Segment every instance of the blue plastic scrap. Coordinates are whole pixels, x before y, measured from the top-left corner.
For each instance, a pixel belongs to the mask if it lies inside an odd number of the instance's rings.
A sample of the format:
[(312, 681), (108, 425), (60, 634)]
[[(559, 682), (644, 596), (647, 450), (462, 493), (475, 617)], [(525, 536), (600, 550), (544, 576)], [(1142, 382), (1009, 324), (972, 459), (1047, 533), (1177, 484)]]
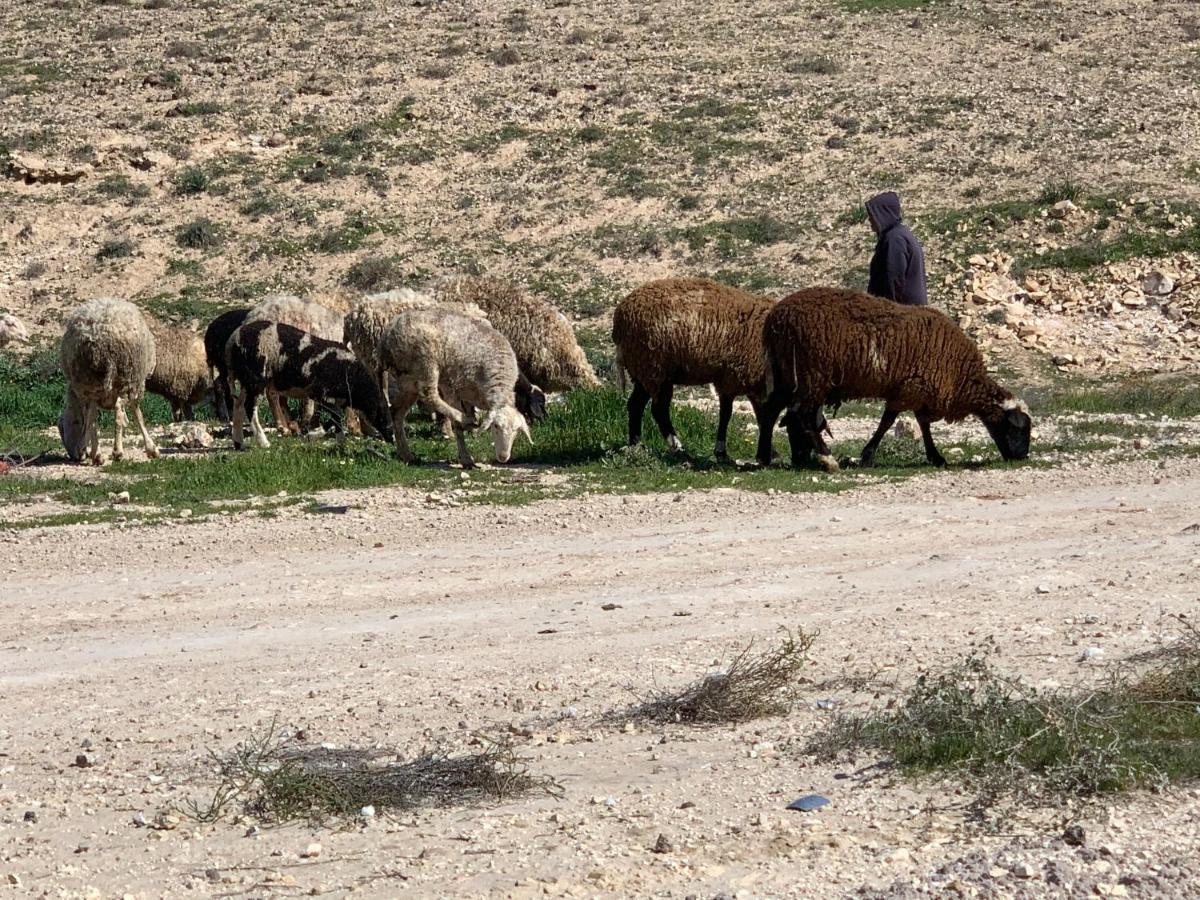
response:
[(797, 810), (806, 812), (815, 810), (825, 806), (830, 803), (829, 799), (819, 794), (811, 794), (799, 798), (788, 805), (787, 809)]

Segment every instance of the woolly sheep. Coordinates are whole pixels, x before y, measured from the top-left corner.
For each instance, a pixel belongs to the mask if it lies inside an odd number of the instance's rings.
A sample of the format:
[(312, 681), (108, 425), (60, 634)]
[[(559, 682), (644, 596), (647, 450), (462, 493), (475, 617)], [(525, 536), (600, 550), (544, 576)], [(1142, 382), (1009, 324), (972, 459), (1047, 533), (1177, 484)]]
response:
[(597, 387), (599, 381), (578, 342), (571, 325), (552, 304), (524, 292), (514, 285), (495, 277), (472, 276), (450, 279), (437, 286), (436, 295), (439, 300), (463, 303), (482, 309), (491, 325), (508, 339), (514, 350), (520, 371), (533, 384), (548, 392), (557, 392), (579, 387)]
[(472, 409), (485, 413), (479, 428), (492, 431), (496, 461), (508, 462), (516, 435), (523, 434), (532, 442), (526, 420), (516, 407), (514, 395), (518, 374), (516, 357), (507, 339), (487, 323), (440, 307), (399, 312), (383, 334), (380, 356), (388, 372), (396, 383), (398, 399), (392, 410), (397, 455), (408, 464), (416, 460), (408, 444), (404, 421), (407, 411), (417, 399), (452, 422), (459, 460), (465, 469), (475, 467), (464, 440), (464, 426), (472, 424)]
[(113, 410), (115, 415), (114, 460), (123, 457), (123, 428), (126, 423), (121, 401), (127, 400), (132, 406), (134, 416), (142, 435), (146, 454), (152, 458), (158, 456), (158, 450), (146, 427), (140, 406), (147, 379), (155, 369), (156, 355), (154, 339), (140, 311), (133, 304), (117, 299), (94, 299), (77, 308), (68, 319), (60, 347), (60, 360), (67, 379), (65, 406), (58, 423), (59, 432), (69, 457), (74, 461), (82, 459), (86, 450), (94, 465), (103, 464), (96, 427), (99, 408)]
[[(288, 294), (269, 295), (252, 307), (246, 321), (266, 320), (286, 324), (324, 339), (340, 343), (344, 341), (344, 322), (341, 314), (321, 304)], [(285, 405), (280, 404), (274, 392), (268, 392), (268, 398), (278, 430), (297, 430), (289, 420)], [(302, 408), (302, 419), (305, 427), (311, 427), (315, 420), (315, 406), (307, 401)]]
[(269, 388), (280, 395), (299, 397), (341, 409), (350, 408), (357, 410), (389, 441), (390, 423), (383, 395), (367, 370), (344, 345), (317, 337), (286, 324), (260, 320), (243, 324), (229, 339), (226, 350), (226, 362), (231, 376), (241, 387), (234, 409), (232, 430), (234, 447), (240, 450), (243, 442), (243, 424), (249, 410), (256, 442), (265, 449), (269, 444), (258, 417), (258, 398)]
[(156, 365), (146, 384), (146, 390), (164, 397), (170, 402), (175, 422), (194, 419), (193, 405), (203, 401), (211, 388), (212, 382), (203, 337), (188, 329), (170, 325), (152, 316), (144, 316), (155, 342), (156, 352)]
[(712, 384), (719, 399), (719, 417), (715, 448), (716, 458), (727, 461), (726, 442), (734, 398), (747, 395), (759, 420), (766, 393), (762, 346), (762, 325), (774, 301), (708, 279), (683, 277), (658, 280), (640, 286), (619, 302), (614, 312), (612, 336), (616, 347), (616, 366), (623, 387), (623, 372), (627, 372), (634, 383), (628, 402), (629, 444), (640, 442), (644, 410), (652, 400), (652, 415), (669, 447), (676, 452), (683, 449), (669, 415), (674, 386)]
[(207, 364), (215, 373), (213, 380), (217, 416), (222, 422), (231, 423), (233, 405), (230, 378), (225, 356), (225, 351), (229, 338), (246, 320), (250, 312), (250, 308), (241, 308), (228, 311), (218, 316), (207, 326), (204, 337), (204, 345)]
[(24, 324), (14, 315), (4, 312), (0, 317), (0, 349), (10, 343), (27, 343), (29, 339), (29, 334)]
[(862, 452), (862, 464), (871, 465), (878, 443), (901, 411), (914, 410), (922, 432), (927, 460), (938, 467), (946, 463), (932, 441), (929, 424), (938, 420), (957, 421), (974, 414), (983, 422), (1005, 460), (1024, 459), (1028, 455), (1032, 423), (1026, 406), (989, 376), (978, 348), (948, 317), (929, 307), (908, 307), (850, 290), (834, 288), (815, 288), (796, 292), (780, 301), (765, 318), (763, 337), (769, 394), (760, 421), (758, 460), (764, 465), (770, 463), (772, 429), (782, 409), (790, 408), (785, 418), (794, 466), (803, 463), (815, 449), (821, 466), (834, 472), (838, 468), (820, 434), (821, 406), (853, 399), (881, 399), (887, 402), (880, 425)]

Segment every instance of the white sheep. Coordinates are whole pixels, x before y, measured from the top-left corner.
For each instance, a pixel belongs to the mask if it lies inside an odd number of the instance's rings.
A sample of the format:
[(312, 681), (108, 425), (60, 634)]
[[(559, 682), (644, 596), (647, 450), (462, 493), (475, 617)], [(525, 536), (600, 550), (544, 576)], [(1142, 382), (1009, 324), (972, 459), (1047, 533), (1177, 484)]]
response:
[(0, 317), (0, 349), (10, 343), (28, 343), (29, 335), (25, 326), (16, 316), (9, 313), (2, 313)]
[(515, 392), (518, 379), (516, 356), (506, 338), (485, 322), (440, 307), (401, 311), (384, 332), (379, 356), (396, 384), (397, 400), (392, 409), (394, 432), (398, 456), (406, 463), (416, 461), (407, 441), (403, 419), (417, 399), (452, 422), (460, 462), (466, 469), (475, 466), (464, 441), (464, 428), (472, 425), (474, 410), (484, 413), (479, 427), (493, 432), (495, 458), (500, 463), (508, 462), (516, 435), (523, 434), (533, 443), (525, 418), (515, 406)]
[(123, 457), (123, 428), (126, 423), (121, 400), (129, 401), (142, 436), (146, 454), (152, 458), (158, 456), (158, 450), (146, 427), (140, 406), (147, 379), (155, 369), (156, 355), (154, 339), (140, 311), (132, 304), (118, 299), (95, 299), (79, 307), (68, 319), (60, 347), (60, 359), (68, 382), (64, 409), (57, 425), (69, 457), (74, 461), (82, 460), (86, 447), (94, 465), (102, 465), (97, 429), (97, 416), (100, 408), (113, 410), (115, 418), (114, 460)]

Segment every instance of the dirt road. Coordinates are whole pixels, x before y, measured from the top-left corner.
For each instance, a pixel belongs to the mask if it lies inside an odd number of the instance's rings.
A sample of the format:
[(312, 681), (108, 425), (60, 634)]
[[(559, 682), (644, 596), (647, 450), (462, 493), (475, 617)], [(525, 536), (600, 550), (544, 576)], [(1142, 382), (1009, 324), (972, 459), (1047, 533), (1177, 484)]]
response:
[[(796, 748), (823, 720), (815, 699), (834, 698), (845, 708), (876, 702), (873, 695), (813, 689), (791, 716), (728, 729), (614, 728), (597, 717), (630, 701), (630, 687), (682, 684), (753, 639), (769, 640), (781, 626), (820, 630), (813, 654), (812, 681), (878, 668), (902, 681), (994, 638), (1000, 666), (1047, 684), (1088, 679), (1170, 631), (1166, 613), (1195, 612), (1200, 547), (1200, 462), (1182, 459), (1072, 469), (947, 473), (838, 496), (717, 493), (556, 501), (525, 508), (432, 508), (416, 493), (373, 490), (330, 497), (355, 506), (344, 516), (243, 514), (172, 527), (71, 527), (6, 536), (0, 546), (0, 888), (47, 897), (344, 895), (829, 896), (899, 881), (1010, 896), (1084, 890), (1187, 896), (1200, 888), (1193, 858), (1200, 825), (1196, 791), (1142, 797), (1087, 812), (1088, 847), (1065, 847), (1055, 815), (1032, 813), (1002, 836), (962, 830), (963, 796), (947, 785), (911, 785), (850, 765), (812, 765)], [(473, 809), (423, 811), (328, 831), (290, 825), (247, 836), (245, 823), (141, 828), (134, 821), (213, 788), (205, 752), (226, 749), (275, 720), (332, 746), (465, 747), (474, 731), (515, 731), (533, 770), (560, 778), (566, 795)], [(833, 800), (818, 814), (785, 812), (787, 802), (813, 790)], [(95, 767), (72, 765), (88, 741)], [(323, 844), (319, 857), (298, 858), (313, 840)], [(666, 834), (672, 852), (649, 851)]]

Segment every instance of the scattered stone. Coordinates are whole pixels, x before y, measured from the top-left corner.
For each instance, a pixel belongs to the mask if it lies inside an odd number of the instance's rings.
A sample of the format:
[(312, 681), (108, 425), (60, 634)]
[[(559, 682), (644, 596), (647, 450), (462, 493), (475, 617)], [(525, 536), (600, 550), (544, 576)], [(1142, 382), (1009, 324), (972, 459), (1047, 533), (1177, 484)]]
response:
[(74, 765), (79, 768), (89, 768), (94, 767), (97, 763), (96, 757), (93, 753), (87, 752), (76, 754)]
[(22, 881), (17, 873), (8, 873), (7, 878), (8, 884), (15, 887), (22, 887)]
[(375, 806), (371, 805), (366, 805), (361, 808), (360, 813), (360, 817), (367, 819), (373, 818), (376, 814)]
[(313, 842), (308, 845), (300, 855), (301, 858), (306, 859), (314, 859), (319, 857), (322, 852), (322, 845), (318, 842)]
[(1133, 440), (1132, 443), (1133, 448), (1139, 450), (1144, 450), (1148, 449), (1153, 445), (1150, 439), (1146, 437), (1138, 437)]
[(169, 434), (174, 446), (183, 449), (203, 449), (213, 446), (213, 436), (207, 425), (201, 422), (185, 422), (173, 428)]
[(1050, 218), (1061, 219), (1065, 219), (1069, 217), (1079, 209), (1070, 199), (1057, 202), (1049, 211)]
[(1011, 872), (1014, 877), (1021, 879), (1032, 879), (1037, 877), (1037, 871), (1033, 866), (1026, 862), (1021, 862), (1012, 867)]
[(28, 810), (24, 812), (23, 821), (31, 823), (37, 823), (39, 818), (36, 810)]
[(1175, 290), (1176, 282), (1171, 276), (1155, 269), (1142, 280), (1142, 289), (1145, 294), (1150, 296), (1161, 297), (1169, 295)]
[(665, 834), (659, 833), (656, 841), (652, 848), (652, 852), (659, 854), (665, 854), (673, 851), (673, 846)]
[(119, 492), (109, 492), (108, 495), (109, 500), (115, 505), (122, 505), (130, 503), (130, 495), (128, 491), (121, 491)]
[(610, 611), (623, 608), (620, 604), (612, 603), (606, 603), (602, 604), (600, 608), (604, 611)]
[(221, 880), (221, 874), (219, 870), (215, 868), (208, 868), (205, 873), (206, 879), (211, 883), (219, 883)]

